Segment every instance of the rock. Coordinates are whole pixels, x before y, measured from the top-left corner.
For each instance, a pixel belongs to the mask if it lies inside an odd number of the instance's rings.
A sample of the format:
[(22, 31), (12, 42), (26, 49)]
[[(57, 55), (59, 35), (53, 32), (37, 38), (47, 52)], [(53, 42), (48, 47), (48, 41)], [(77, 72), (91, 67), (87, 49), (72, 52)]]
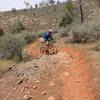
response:
[(38, 86), (33, 86), (33, 89), (36, 89), (37, 87)]
[(65, 76), (69, 76), (69, 72), (65, 72), (64, 74)]
[(38, 80), (34, 82), (39, 83), (41, 82)]
[(44, 91), (43, 90), (42, 95), (47, 95), (47, 93), (48, 92)]
[(24, 82), (28, 80), (28, 77), (24, 77), (20, 78), (17, 82), (16, 85), (19, 85)]
[(70, 66), (66, 64), (65, 67), (69, 67)]
[(23, 88), (22, 87), (21, 92), (24, 92), (25, 90), (25, 88)]
[(15, 90), (18, 88), (16, 87), (12, 88)]
[(50, 86), (52, 86), (52, 87), (56, 85), (52, 82), (50, 82)]
[(22, 80), (18, 80), (16, 84), (18, 85), (22, 83), (24, 81)]
[(55, 97), (51, 96), (47, 98), (49, 99), (47, 100), (56, 100)]
[(32, 100), (32, 97), (27, 95), (27, 94), (23, 96), (23, 100)]
[(28, 91), (25, 93), (30, 94), (30, 92)]
[(27, 94), (23, 96), (23, 99), (26, 100), (28, 99), (28, 95)]

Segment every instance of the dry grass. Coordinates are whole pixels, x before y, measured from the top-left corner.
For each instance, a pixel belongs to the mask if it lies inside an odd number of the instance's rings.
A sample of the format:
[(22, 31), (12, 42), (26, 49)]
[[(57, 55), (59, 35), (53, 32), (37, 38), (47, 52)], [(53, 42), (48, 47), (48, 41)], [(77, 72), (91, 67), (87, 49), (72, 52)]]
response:
[(0, 72), (4, 72), (8, 70), (9, 69), (9, 65), (10, 67), (13, 63), (14, 65), (14, 62), (10, 60), (0, 59)]

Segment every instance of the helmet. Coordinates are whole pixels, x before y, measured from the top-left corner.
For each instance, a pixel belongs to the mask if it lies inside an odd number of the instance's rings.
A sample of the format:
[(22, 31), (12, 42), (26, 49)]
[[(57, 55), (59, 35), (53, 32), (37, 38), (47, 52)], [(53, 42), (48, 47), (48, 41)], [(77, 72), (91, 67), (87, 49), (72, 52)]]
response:
[(52, 33), (54, 31), (51, 29), (47, 29), (49, 30), (47, 31)]

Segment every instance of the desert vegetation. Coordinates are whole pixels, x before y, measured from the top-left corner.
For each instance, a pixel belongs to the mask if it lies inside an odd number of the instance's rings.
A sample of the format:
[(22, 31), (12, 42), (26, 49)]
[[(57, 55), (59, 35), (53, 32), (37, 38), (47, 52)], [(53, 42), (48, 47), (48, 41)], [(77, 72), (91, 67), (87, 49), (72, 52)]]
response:
[[(19, 10), (12, 8), (11, 11), (0, 12), (0, 91), (0, 100), (14, 100), (15, 98), (19, 100), (57, 100), (66, 100), (70, 98), (72, 100), (76, 99), (76, 97), (80, 100), (84, 100), (87, 98), (91, 98), (88, 100), (100, 100), (100, 85), (99, 87), (100, 79), (100, 22), (100, 0), (67, 0), (67, 2), (63, 2), (52, 0), (41, 0), (40, 4), (36, 4), (33, 6), (30, 2), (26, 1), (24, 3), (26, 8)], [(42, 46), (39, 40), (43, 33), (44, 32), (48, 31), (48, 29), (52, 29), (53, 31), (54, 47), (58, 48), (57, 49), (57, 53), (48, 55), (44, 54), (39, 51)], [(91, 82), (95, 82), (92, 90)], [(93, 93), (96, 94), (94, 97)], [(90, 91), (95, 91), (95, 93)], [(72, 95), (70, 97), (69, 93)]]

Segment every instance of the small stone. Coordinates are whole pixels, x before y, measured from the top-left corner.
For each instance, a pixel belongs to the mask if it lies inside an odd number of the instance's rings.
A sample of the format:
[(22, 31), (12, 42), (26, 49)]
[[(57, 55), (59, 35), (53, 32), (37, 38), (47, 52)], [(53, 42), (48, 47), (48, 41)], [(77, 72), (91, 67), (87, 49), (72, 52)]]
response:
[(38, 86), (33, 86), (33, 89), (36, 89), (37, 87)]
[(65, 67), (69, 67), (69, 65), (65, 65)]
[(64, 74), (65, 76), (69, 76), (69, 72), (65, 72)]
[(41, 82), (38, 80), (34, 82), (39, 83)]
[(25, 90), (25, 88), (23, 88), (22, 87), (21, 92), (24, 92)]
[(47, 93), (48, 92), (44, 91), (43, 90), (42, 95), (47, 95)]
[(16, 90), (18, 88), (15, 87), (12, 89)]
[(26, 100), (28, 99), (28, 95), (27, 94), (23, 96), (23, 99)]
[(50, 86), (54, 86), (56, 85), (52, 82), (50, 82)]
[(56, 100), (55, 97), (51, 96), (47, 98), (49, 99), (47, 100)]
[(30, 92), (28, 91), (25, 93), (30, 94)]
[(27, 95), (24, 95), (23, 98), (25, 100), (32, 100), (32, 97)]

